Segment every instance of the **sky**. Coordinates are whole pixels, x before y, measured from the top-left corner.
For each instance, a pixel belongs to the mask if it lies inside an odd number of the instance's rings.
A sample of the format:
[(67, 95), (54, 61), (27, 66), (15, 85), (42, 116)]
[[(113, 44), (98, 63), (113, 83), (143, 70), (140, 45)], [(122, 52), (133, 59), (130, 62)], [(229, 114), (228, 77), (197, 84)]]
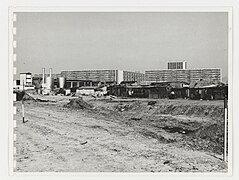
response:
[(15, 65), (18, 73), (23, 72), (41, 73), (41, 69), (45, 66), (47, 73), (49, 68), (53, 68), (53, 73), (59, 73), (63, 70), (107, 69), (118, 69), (143, 72), (146, 70), (167, 69), (167, 61), (187, 61), (188, 69), (193, 68), (222, 68), (223, 78), (227, 78), (228, 68), (228, 18), (227, 13), (219, 12), (162, 12), (108, 12), (104, 12), (52, 13), (41, 12), (35, 13), (22, 13), (17, 13), (17, 20), (13, 25), (17, 28), (17, 32), (14, 38), (17, 42), (17, 47), (14, 51), (17, 55), (17, 61)]

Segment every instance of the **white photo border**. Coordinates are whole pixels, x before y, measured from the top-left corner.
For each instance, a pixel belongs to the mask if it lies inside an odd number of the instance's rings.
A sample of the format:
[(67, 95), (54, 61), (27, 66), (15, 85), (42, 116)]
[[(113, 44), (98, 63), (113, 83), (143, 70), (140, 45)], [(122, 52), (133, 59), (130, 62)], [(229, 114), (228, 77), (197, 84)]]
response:
[[(232, 113), (233, 105), (233, 58), (233, 40), (232, 42), (233, 32), (232, 22), (233, 16), (233, 9), (231, 6), (223, 7), (156, 7), (158, 6), (150, 7), (135, 6), (129, 7), (130, 6), (122, 7), (118, 6), (116, 7), (9, 7), (9, 20), (8, 18), (9, 25), (8, 30), (9, 36), (8, 61), (9, 69), (8, 80), (9, 84), (8, 88), (9, 96), (9, 105), (8, 109), (9, 113), (8, 126), (8, 140), (9, 149), (8, 154), (9, 164), (8, 164), (10, 176), (37, 176), (41, 175), (60, 176), (74, 176), (97, 177), (117, 175), (118, 176), (128, 176), (132, 177), (139, 176), (158, 176), (189, 177), (193, 176), (210, 177), (215, 176), (217, 177), (222, 176), (227, 177), (232, 175), (233, 164), (232, 139), (233, 111)], [(13, 88), (14, 67), (15, 55), (13, 54), (13, 50), (16, 42), (14, 42), (13, 22), (15, 18), (15, 13), (19, 12), (85, 12), (227, 12), (228, 14), (228, 85), (229, 83), (228, 92), (228, 172), (224, 173), (159, 173), (96, 173), (56, 172), (14, 172), (14, 167), (16, 163), (14, 156), (14, 142), (15, 138), (14, 131), (14, 127), (15, 125), (13, 111), (14, 113), (14, 107), (12, 102), (14, 101)]]

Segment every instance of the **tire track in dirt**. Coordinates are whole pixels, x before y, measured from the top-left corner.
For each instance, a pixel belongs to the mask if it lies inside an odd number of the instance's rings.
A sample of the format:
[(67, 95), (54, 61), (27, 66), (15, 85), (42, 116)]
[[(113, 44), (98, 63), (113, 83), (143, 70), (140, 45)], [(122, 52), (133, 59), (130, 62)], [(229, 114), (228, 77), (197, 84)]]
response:
[[(90, 172), (94, 171), (117, 172), (146, 172), (190, 171), (201, 172), (206, 170), (211, 171), (223, 171), (223, 163), (219, 160), (208, 155), (203, 152), (184, 150), (186, 149), (172, 147), (170, 144), (164, 144), (160, 143), (154, 138), (149, 138), (139, 133), (140, 129), (137, 131), (131, 126), (127, 127), (127, 125), (121, 126), (126, 122), (120, 118), (116, 123), (111, 117), (98, 116), (98, 115), (91, 116), (93, 113), (72, 111), (67, 112), (58, 112), (59, 107), (49, 106), (45, 109), (39, 108), (36, 104), (26, 108), (26, 114), (30, 117), (29, 122), (22, 124), (19, 112), (17, 118), (18, 123), (17, 132), (21, 137), (18, 142), (19, 151), (25, 151), (29, 156), (26, 161), (18, 162), (19, 171), (51, 171)], [(88, 142), (82, 146), (82, 140)], [(21, 159), (20, 155), (17, 159)]]

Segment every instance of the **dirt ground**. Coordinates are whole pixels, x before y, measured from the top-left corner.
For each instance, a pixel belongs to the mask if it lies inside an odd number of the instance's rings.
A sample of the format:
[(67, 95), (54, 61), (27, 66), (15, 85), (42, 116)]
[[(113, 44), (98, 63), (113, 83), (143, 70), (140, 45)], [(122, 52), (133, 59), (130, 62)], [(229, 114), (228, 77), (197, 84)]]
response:
[[(17, 102), (13, 105), (17, 106), (17, 113), (13, 118), (18, 122), (15, 131), (17, 138), (15, 145), (17, 149), (16, 157), (17, 161), (15, 172), (227, 172), (227, 164), (222, 160), (223, 144), (223, 101), (205, 101), (154, 99), (117, 99), (83, 97), (84, 105), (79, 107), (76, 102), (78, 97), (52, 96), (46, 96), (32, 95), (44, 101), (38, 101), (28, 100), (24, 102), (26, 123), (22, 123), (21, 110), (21, 102)], [(70, 103), (70, 99), (77, 99)]]

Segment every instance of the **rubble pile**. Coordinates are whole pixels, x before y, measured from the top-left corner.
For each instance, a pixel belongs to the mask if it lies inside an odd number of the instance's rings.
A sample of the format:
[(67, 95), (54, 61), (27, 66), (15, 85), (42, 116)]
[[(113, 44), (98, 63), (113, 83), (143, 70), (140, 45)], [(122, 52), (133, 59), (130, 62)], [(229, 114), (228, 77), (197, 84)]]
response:
[(74, 109), (92, 109), (93, 107), (93, 106), (86, 102), (80, 97), (79, 98), (75, 98), (70, 100), (70, 102), (64, 105), (64, 107)]

